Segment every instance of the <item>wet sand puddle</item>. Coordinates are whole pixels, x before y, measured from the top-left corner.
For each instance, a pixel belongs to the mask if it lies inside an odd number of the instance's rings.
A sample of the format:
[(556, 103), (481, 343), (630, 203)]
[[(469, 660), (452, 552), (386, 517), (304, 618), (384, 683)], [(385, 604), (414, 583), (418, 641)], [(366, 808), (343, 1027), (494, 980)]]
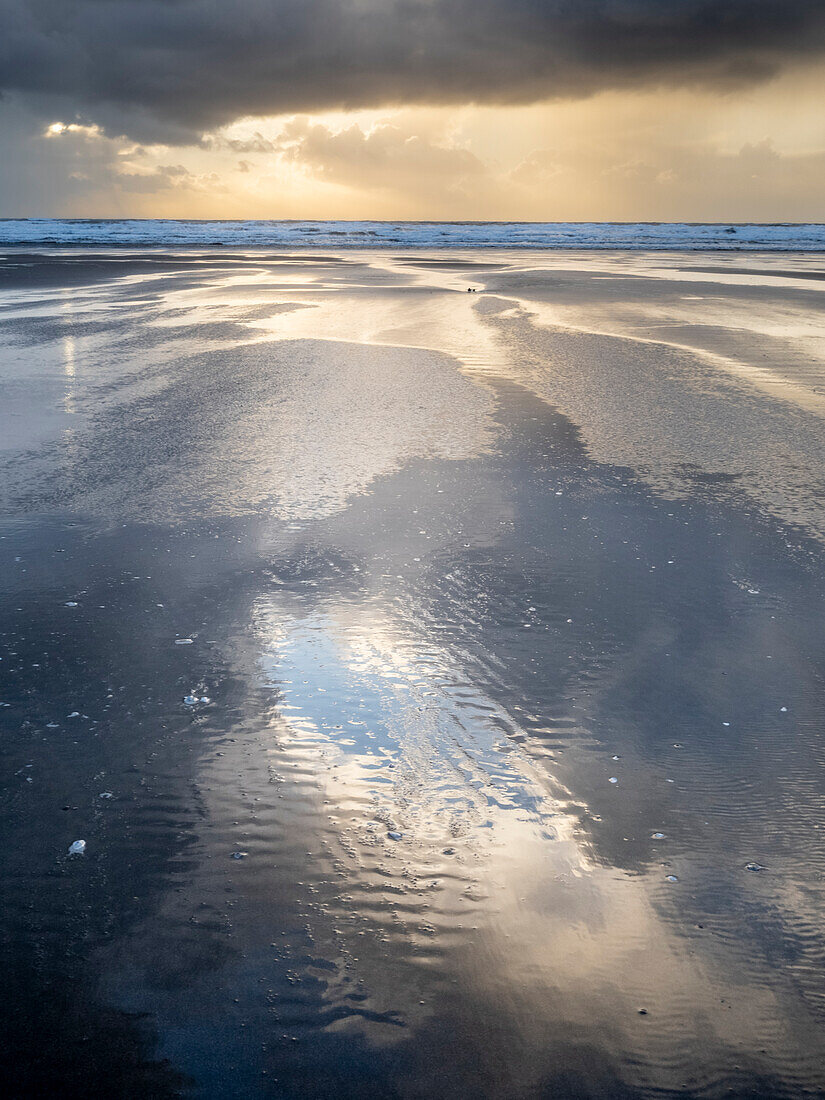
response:
[[(140, 1072), (130, 1095), (270, 1096), (798, 1096), (824, 1093), (822, 953), (821, 558), (815, 531), (756, 516), (729, 486), (694, 480), (688, 493), (655, 447), (648, 471), (610, 462), (630, 419), (608, 435), (604, 412), (582, 401), (579, 427), (549, 405), (565, 372), (558, 345), (547, 358), (505, 290), (467, 295), (483, 271), (380, 257), (353, 257), (350, 279), (318, 260), (267, 271), (203, 273), (98, 287), (96, 301), (146, 299), (150, 384), (123, 335), (122, 365), (99, 366), (107, 330), (73, 337), (83, 381), (69, 435), (37, 455), (52, 476), (11, 472), (6, 495), (18, 511), (3, 531), (5, 722), (14, 793), (3, 826), (16, 848), (8, 895), (10, 959), (31, 954), (40, 961), (18, 983), (33, 1030), (40, 1026), (56, 1078), (69, 1062), (95, 1081), (108, 1072), (103, 1035), (119, 1012), (144, 1038), (118, 1040)], [(97, 1037), (89, 1057), (39, 1006), (40, 993), (69, 1005), (78, 1030)], [(66, 338), (40, 333), (38, 354), (46, 365)], [(578, 400), (588, 382), (572, 363), (566, 399)], [(76, 833), (88, 841), (83, 858), (65, 856)], [(780, 467), (773, 492), (794, 483)]]

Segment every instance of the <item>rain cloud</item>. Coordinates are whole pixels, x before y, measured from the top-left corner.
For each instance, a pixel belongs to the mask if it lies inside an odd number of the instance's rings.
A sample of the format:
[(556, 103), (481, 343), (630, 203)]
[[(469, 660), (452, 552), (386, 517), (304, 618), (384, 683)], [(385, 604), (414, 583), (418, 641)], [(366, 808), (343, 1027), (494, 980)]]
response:
[(242, 117), (416, 104), (511, 104), (585, 96), (604, 89), (688, 85), (730, 87), (768, 78), (786, 67), (821, 54), (825, 45), (825, 4), (817, 0), (233, 0), (0, 0), (0, 92), (71, 112), (72, 117), (139, 140), (182, 144)]

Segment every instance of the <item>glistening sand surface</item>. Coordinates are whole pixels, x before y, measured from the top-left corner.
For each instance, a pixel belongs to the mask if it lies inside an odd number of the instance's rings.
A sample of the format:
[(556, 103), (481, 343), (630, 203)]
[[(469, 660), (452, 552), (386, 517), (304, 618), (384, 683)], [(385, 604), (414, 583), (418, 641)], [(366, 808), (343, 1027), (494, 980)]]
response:
[(7, 253), (0, 268), (0, 700), (3, 1013), (2, 1072), (11, 1095), (259, 1097), (792, 1097), (825, 1095), (823, 638), (825, 501), (823, 256), (489, 252), (446, 253)]

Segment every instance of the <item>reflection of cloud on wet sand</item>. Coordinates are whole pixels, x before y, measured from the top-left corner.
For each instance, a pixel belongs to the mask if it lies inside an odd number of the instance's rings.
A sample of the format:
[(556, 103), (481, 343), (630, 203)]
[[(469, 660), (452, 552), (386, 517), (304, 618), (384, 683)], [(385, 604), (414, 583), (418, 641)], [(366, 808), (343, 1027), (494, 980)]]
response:
[[(622, 1064), (619, 1076), (633, 1087), (667, 1084), (676, 1090), (695, 1073), (695, 1035), (704, 1034), (708, 1078), (733, 1059), (760, 1061), (752, 1036), (771, 1036), (766, 1062), (794, 1048), (810, 1072), (810, 1058), (783, 1017), (778, 990), (755, 979), (750, 968), (732, 969), (721, 961), (701, 929), (681, 927), (670, 913), (684, 885), (668, 883), (660, 866), (640, 878), (593, 861), (578, 825), (582, 810), (549, 771), (512, 740), (519, 723), (465, 676), (448, 651), (412, 636), (394, 619), (368, 606), (343, 606), (297, 619), (275, 599), (266, 598), (255, 609), (267, 675), (282, 694), (275, 767), (288, 778), (292, 756), (309, 778), (327, 825), (325, 845), (338, 896), (311, 920), (314, 941), (345, 949), (374, 1009), (425, 1031), (437, 1017), (454, 979), (473, 1016), (494, 1027), (498, 1040), (476, 1054), (492, 1076), (505, 1072), (492, 1053), (506, 1034), (509, 1049), (523, 1049), (522, 1076), (499, 1081), (500, 1088), (536, 1087), (552, 1067), (553, 1056), (535, 1056), (574, 1035), (585, 1044), (608, 1034)], [(405, 1033), (381, 1027), (371, 1037), (379, 1045), (406, 1041)], [(409, 986), (398, 988), (398, 958), (406, 959)], [(520, 1062), (509, 1058), (507, 1074)]]

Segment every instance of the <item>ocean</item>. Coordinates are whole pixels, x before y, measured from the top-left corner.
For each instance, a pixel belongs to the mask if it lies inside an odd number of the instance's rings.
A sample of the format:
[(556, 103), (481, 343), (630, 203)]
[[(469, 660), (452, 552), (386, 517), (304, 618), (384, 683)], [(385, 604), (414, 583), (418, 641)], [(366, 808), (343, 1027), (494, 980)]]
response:
[(361, 248), (505, 248), (753, 251), (825, 251), (825, 225), (817, 223), (738, 224), (734, 223), (484, 222), (323, 221), (272, 220), (61, 219), (33, 218), (0, 220), (0, 246), (151, 247), (305, 248), (310, 247)]

